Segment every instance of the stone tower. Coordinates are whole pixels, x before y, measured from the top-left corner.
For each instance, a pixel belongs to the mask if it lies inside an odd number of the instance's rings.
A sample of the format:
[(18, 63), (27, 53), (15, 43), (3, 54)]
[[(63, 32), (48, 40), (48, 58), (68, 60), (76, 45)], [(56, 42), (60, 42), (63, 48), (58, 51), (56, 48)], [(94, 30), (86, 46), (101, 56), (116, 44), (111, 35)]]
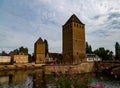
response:
[(36, 61), (36, 63), (44, 63), (45, 61), (45, 44), (41, 38), (40, 38), (35, 42), (34, 47), (34, 54)]
[(82, 23), (74, 13), (63, 26), (62, 28), (63, 44), (63, 58), (66, 64), (67, 63), (72, 63), (76, 64), (80, 63), (84, 61), (86, 61), (86, 57), (85, 42), (85, 24)]

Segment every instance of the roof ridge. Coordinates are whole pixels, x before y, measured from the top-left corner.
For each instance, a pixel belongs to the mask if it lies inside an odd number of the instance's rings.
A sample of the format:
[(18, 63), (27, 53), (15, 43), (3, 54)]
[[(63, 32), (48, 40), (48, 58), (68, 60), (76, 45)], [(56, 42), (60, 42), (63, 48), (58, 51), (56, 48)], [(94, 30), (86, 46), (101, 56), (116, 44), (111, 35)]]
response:
[(37, 43), (44, 43), (44, 42), (40, 36), (36, 42)]
[(82, 24), (83, 24), (75, 14), (73, 14), (67, 21), (64, 25), (65, 25), (71, 22), (76, 22)]

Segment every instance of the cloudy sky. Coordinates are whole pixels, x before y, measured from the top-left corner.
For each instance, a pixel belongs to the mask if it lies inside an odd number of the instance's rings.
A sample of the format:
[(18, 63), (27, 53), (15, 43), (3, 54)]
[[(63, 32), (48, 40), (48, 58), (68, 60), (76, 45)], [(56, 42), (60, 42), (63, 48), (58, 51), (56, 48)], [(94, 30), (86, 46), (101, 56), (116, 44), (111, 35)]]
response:
[(69, 18), (72, 14), (76, 14), (79, 19), (87, 26), (85, 26), (86, 34), (86, 40), (93, 48), (93, 50), (100, 47), (104, 47), (107, 49), (113, 50), (114, 52), (114, 46), (116, 41), (120, 43), (120, 0), (0, 0), (0, 51), (4, 50), (8, 52), (21, 46), (28, 47), (30, 53), (33, 53), (34, 49), (34, 44), (36, 40), (40, 37), (44, 38), (42, 39), (47, 39), (49, 44), (49, 51), (52, 52), (62, 52), (62, 26)]

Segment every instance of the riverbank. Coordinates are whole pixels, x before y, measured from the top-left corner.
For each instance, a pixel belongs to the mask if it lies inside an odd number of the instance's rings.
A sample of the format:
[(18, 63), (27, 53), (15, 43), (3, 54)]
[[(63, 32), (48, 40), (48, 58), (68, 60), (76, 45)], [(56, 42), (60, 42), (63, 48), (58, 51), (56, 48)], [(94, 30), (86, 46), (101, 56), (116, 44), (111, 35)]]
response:
[(26, 64), (20, 64), (6, 65), (0, 65), (0, 71), (9, 70), (21, 70), (24, 69), (22, 70), (26, 69), (25, 70), (29, 69), (33, 69), (42, 67), (44, 64), (38, 64), (32, 63), (28, 63)]

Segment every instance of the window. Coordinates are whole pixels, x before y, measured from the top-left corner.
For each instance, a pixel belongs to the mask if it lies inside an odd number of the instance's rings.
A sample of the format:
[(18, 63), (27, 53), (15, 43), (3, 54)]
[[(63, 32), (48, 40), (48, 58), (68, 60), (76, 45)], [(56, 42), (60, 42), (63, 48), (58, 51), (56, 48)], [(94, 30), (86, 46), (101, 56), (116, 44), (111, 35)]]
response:
[(78, 23), (77, 26), (78, 28)]
[(78, 51), (77, 54), (78, 56)]
[(83, 28), (81, 26), (80, 24), (80, 28)]
[(76, 26), (75, 22), (74, 24), (74, 28)]
[(82, 26), (82, 29), (84, 29), (84, 26)]

